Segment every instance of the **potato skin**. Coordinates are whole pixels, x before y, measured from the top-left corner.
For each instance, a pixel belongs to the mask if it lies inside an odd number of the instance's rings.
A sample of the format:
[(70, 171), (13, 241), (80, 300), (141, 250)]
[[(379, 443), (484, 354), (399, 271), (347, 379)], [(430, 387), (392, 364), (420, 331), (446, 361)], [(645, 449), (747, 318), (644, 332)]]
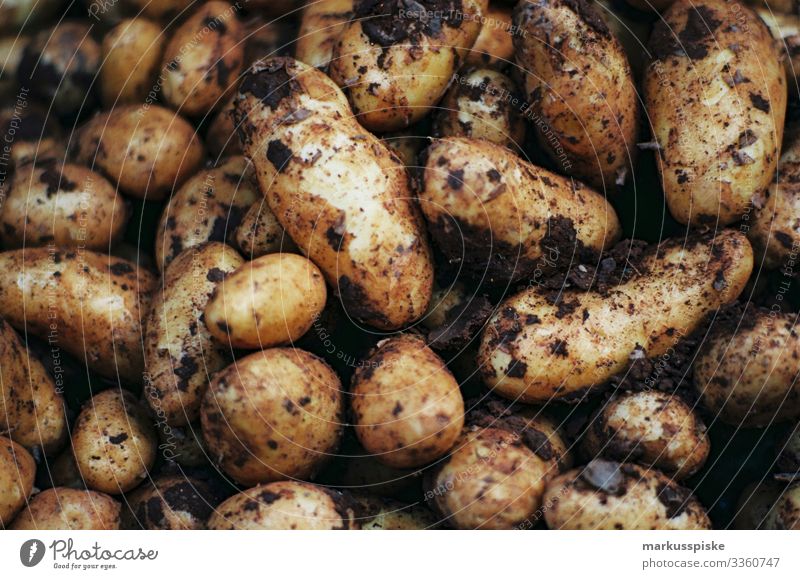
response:
[(573, 469), (555, 478), (548, 483), (544, 499), (544, 517), (549, 529), (594, 530), (705, 530), (711, 528), (711, 523), (704, 509), (689, 491), (672, 482), (670, 478), (658, 471), (631, 464), (620, 464), (596, 458), (585, 467)]
[(207, 520), (213, 511), (216, 502), (210, 489), (205, 482), (194, 477), (181, 474), (170, 476), (163, 476), (135, 491), (127, 500), (130, 511), (124, 518), (124, 528), (129, 529), (166, 530), (191, 530), (204, 529)]
[(26, 507), (14, 520), (11, 526), (11, 530), (119, 530), (121, 505), (111, 497), (100, 492), (59, 487), (45, 490), (35, 495)]
[(221, 243), (211, 242), (185, 250), (168, 266), (163, 277), (161, 290), (156, 293), (145, 325), (144, 354), (148, 377), (144, 392), (151, 408), (171, 426), (183, 426), (199, 418), (201, 402), (211, 375), (227, 365), (229, 348), (213, 339), (202, 320), (205, 309), (215, 286), (245, 262), (233, 249)]
[(433, 512), (423, 506), (415, 505), (405, 505), (401, 502), (364, 495), (352, 497), (358, 508), (357, 519), (362, 530), (424, 530), (436, 528), (438, 521)]
[(800, 419), (800, 384), (796, 381), (800, 370), (800, 337), (797, 332), (796, 314), (751, 307), (742, 315), (713, 325), (697, 356), (694, 366), (694, 380), (695, 388), (707, 409), (722, 422), (742, 427), (764, 427), (776, 422)]
[(338, 446), (343, 430), (343, 400), (340, 381), (327, 364), (312, 354), (294, 348), (274, 348), (252, 354), (240, 359), (214, 376), (203, 399), (201, 414), (203, 434), (210, 456), (230, 476), (239, 483), (246, 486), (290, 478), (310, 478), (321, 468)]
[(512, 20), (512, 8), (507, 6), (497, 6), (493, 1), (484, 13), (486, 19), (474, 44), (464, 58), (464, 62), (467, 66), (486, 67), (499, 69), (504, 68), (513, 62), (514, 52), (513, 36), (514, 30)]
[(156, 79), (164, 50), (165, 33), (159, 25), (144, 18), (132, 18), (123, 20), (106, 33), (102, 42), (102, 64), (100, 70), (100, 79), (101, 99), (104, 106), (110, 109), (120, 105), (143, 103), (156, 84)]
[[(15, 104), (0, 109), (0, 137), (8, 148), (9, 161), (12, 168), (18, 168), (30, 163), (35, 162), (43, 164), (51, 160), (63, 160), (66, 155), (64, 133), (55, 118), (46, 108), (18, 97), (16, 90), (14, 95), (8, 99)], [(8, 184), (10, 180), (6, 177), (3, 184)]]
[(744, 288), (753, 267), (752, 250), (743, 233), (724, 229), (712, 239), (711, 235), (666, 241), (644, 259), (642, 266), (648, 272), (619, 285), (608, 296), (565, 289), (557, 305), (548, 300), (545, 292), (535, 286), (510, 297), (500, 305), (484, 330), (478, 360), (485, 383), (501, 396), (525, 402), (546, 402), (554, 398), (575, 398), (606, 382), (628, 364), (630, 354), (638, 347), (644, 349), (648, 357), (660, 356), (680, 337), (690, 334), (708, 313), (734, 301)]
[(432, 286), (432, 259), (419, 216), (414, 207), (405, 169), (379, 140), (362, 129), (352, 117), (345, 98), (332, 81), (319, 71), (289, 58), (260, 60), (244, 77), (236, 103), (235, 120), (240, 127), (245, 151), (255, 164), (259, 185), (276, 217), (298, 246), (324, 273), (328, 282), (340, 297), (348, 315), (380, 329), (398, 329), (414, 321), (425, 313)]
[(222, 159), (226, 157), (239, 155), (243, 154), (241, 146), (232, 117), (233, 111), (233, 97), (230, 97), (213, 118), (208, 128), (206, 135), (206, 143), (208, 151), (213, 159)]
[(192, 0), (160, 0), (156, 1), (148, 0), (122, 0), (125, 4), (129, 6), (129, 10), (134, 13), (142, 13), (142, 15), (155, 20), (165, 20), (174, 18), (179, 14), (185, 14), (186, 9), (195, 2)]
[(256, 486), (233, 496), (219, 505), (208, 521), (208, 528), (214, 530), (315, 530), (358, 529), (354, 507), (351, 501), (339, 491), (303, 482), (283, 481)]
[(36, 469), (36, 464), (32, 456), (20, 445), (7, 438), (0, 436), (0, 527), (5, 528), (9, 526), (17, 513), (24, 507), (32, 491)]
[(764, 524), (763, 528), (770, 530), (800, 530), (800, 483), (795, 483), (784, 490), (770, 511)]
[(521, 1), (514, 10), (514, 23), (520, 32), (514, 36), (517, 63), (525, 72), (525, 87), (531, 106), (524, 114), (537, 126), (537, 139), (548, 155), (568, 173), (603, 191), (613, 192), (617, 185), (624, 184), (636, 152), (635, 142), (638, 132), (638, 99), (630, 65), (620, 42), (610, 31), (597, 7), (588, 1), (554, 0), (546, 3)]
[(295, 55), (296, 59), (306, 64), (323, 70), (327, 68), (333, 56), (335, 46), (341, 33), (353, 15), (354, 0), (329, 0), (325, 2), (312, 2), (303, 9), (298, 36), (295, 46)]
[(253, 203), (247, 211), (233, 234), (232, 242), (242, 255), (251, 260), (272, 253), (296, 251), (296, 247), (264, 200), (260, 199)]
[(394, 468), (407, 468), (425, 465), (444, 455), (452, 448), (460, 434), (464, 423), (464, 402), (457, 382), (443, 362), (425, 343), (423, 339), (410, 335), (400, 335), (378, 343), (377, 350), (356, 370), (351, 390), (352, 409), (356, 433), (363, 447), (378, 460)]
[[(532, 274), (540, 264), (539, 259), (553, 248), (569, 255), (584, 249), (598, 253), (618, 240), (621, 234), (620, 223), (614, 210), (603, 196), (579, 183), (560, 176), (526, 162), (504, 148), (484, 141), (459, 138), (450, 138), (434, 142), (428, 149), (422, 187), (419, 194), (420, 204), (435, 242), (450, 260), (459, 260), (467, 273), (492, 283), (516, 281)], [(558, 238), (566, 236), (552, 233), (561, 229), (573, 233), (580, 245), (570, 242), (568, 247), (558, 247)]]
[(656, 156), (669, 210), (678, 222), (695, 226), (727, 225), (741, 219), (748, 207), (767, 187), (775, 172), (782, 137), (787, 98), (785, 74), (775, 45), (766, 27), (750, 9), (737, 4), (736, 9), (724, 0), (676, 0), (655, 26), (650, 38), (649, 49), (655, 59), (648, 68), (643, 81), (645, 101), (658, 151)]
[(48, 18), (60, 8), (59, 4), (55, 2), (43, 2), (36, 0), (5, 0), (0, 6), (0, 33), (13, 33), (19, 30), (24, 26), (31, 28)]

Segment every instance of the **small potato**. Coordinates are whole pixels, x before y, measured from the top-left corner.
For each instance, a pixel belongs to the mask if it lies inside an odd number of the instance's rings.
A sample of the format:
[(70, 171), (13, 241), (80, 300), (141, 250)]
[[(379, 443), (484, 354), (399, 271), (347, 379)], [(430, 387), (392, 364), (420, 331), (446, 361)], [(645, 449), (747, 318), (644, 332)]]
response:
[(30, 29), (54, 15), (62, 7), (59, 2), (50, 1), (44, 2), (40, 0), (3, 0), (0, 4), (0, 33), (15, 33), (23, 28)]
[(255, 353), (239, 360), (214, 376), (203, 400), (201, 415), (203, 434), (210, 456), (230, 476), (240, 484), (249, 485), (290, 478), (311, 478), (324, 465), (338, 446), (343, 430), (343, 400), (339, 378), (324, 361), (307, 352), (290, 348), (275, 348)]
[(306, 64), (323, 70), (327, 68), (333, 56), (335, 46), (345, 26), (353, 16), (353, 10), (354, 0), (330, 0), (319, 2), (312, 2), (303, 9), (298, 37), (295, 46), (295, 55), (296, 59)]
[(117, 388), (113, 388), (95, 395), (85, 404), (78, 417), (72, 433), (72, 441), (77, 467), (88, 488), (111, 494), (119, 494), (132, 490), (146, 478), (156, 459), (158, 440), (156, 432), (144, 409), (130, 392)]
[(30, 39), (26, 35), (0, 37), (0, 80), (0, 97), (5, 102), (12, 101), (19, 92), (15, 72), (24, 52), (25, 47)]
[(574, 469), (556, 477), (548, 483), (543, 502), (544, 517), (549, 529), (592, 530), (705, 530), (711, 528), (711, 523), (704, 509), (688, 490), (673, 483), (671, 479), (658, 471), (631, 464), (621, 464), (596, 458), (586, 466)]
[(233, 97), (223, 105), (213, 118), (206, 134), (206, 141), (209, 152), (214, 159), (219, 160), (231, 156), (242, 155), (241, 143), (236, 132), (236, 128), (233, 121)]
[(708, 457), (710, 445), (705, 426), (695, 412), (678, 396), (657, 391), (627, 392), (606, 402), (593, 419), (584, 439), (584, 450), (589, 457), (603, 456), (620, 461), (632, 461), (657, 468), (675, 480), (688, 478), (702, 467)]
[(296, 247), (275, 216), (264, 199), (255, 201), (242, 219), (240, 224), (233, 233), (233, 243), (245, 257), (251, 260), (272, 253), (296, 251)]
[(455, 444), (464, 424), (464, 402), (457, 382), (443, 362), (425, 343), (423, 339), (410, 335), (402, 335), (379, 342), (376, 350), (354, 374), (351, 392), (356, 434), (364, 448), (378, 460), (396, 468), (407, 468), (425, 465), (446, 454)]
[(770, 530), (800, 530), (800, 483), (796, 483), (784, 490), (770, 511), (764, 524), (763, 528)]
[(480, 32), (472, 48), (466, 55), (464, 63), (468, 66), (484, 67), (502, 69), (513, 63), (514, 52), (513, 35), (517, 33), (512, 22), (512, 11), (510, 6), (498, 6), (492, 1), (485, 14)]
[(438, 522), (437, 517), (428, 509), (423, 506), (415, 505), (408, 505), (392, 500), (366, 496), (354, 496), (353, 498), (358, 507), (358, 521), (362, 530), (425, 530), (435, 528)]
[(105, 35), (102, 42), (102, 63), (100, 71), (100, 79), (101, 97), (104, 107), (111, 109), (121, 105), (143, 103), (150, 93), (158, 88), (156, 81), (165, 43), (165, 32), (159, 25), (143, 18), (124, 19)]
[(759, 199), (775, 173), (783, 131), (787, 94), (785, 74), (774, 42), (766, 26), (750, 9), (737, 4), (735, 9), (725, 0), (676, 0), (654, 27), (648, 47), (654, 59), (643, 78), (645, 106), (652, 125), (658, 165), (669, 211), (678, 222), (695, 226), (723, 226), (740, 220), (752, 202), (759, 205)]
[(256, 486), (234, 496), (219, 505), (208, 521), (208, 528), (212, 530), (316, 530), (359, 529), (354, 507), (350, 499), (338, 491), (307, 483), (285, 481)]
[(162, 280), (162, 290), (156, 293), (145, 327), (144, 348), (148, 379), (143, 390), (151, 409), (170, 426), (183, 426), (199, 418), (201, 402), (211, 375), (229, 364), (228, 347), (214, 340), (203, 322), (205, 308), (217, 284), (245, 262), (236, 252), (222, 243), (212, 242), (185, 250), (167, 267)]
[(728, 318), (712, 325), (694, 364), (694, 385), (704, 404), (711, 414), (723, 422), (741, 427), (763, 427), (777, 422), (800, 419), (800, 382), (796, 379), (800, 371), (800, 336), (797, 332), (797, 314), (777, 312), (769, 309), (750, 306), (743, 310), (734, 310)]
[(508, 148), (514, 151), (519, 150), (524, 144), (526, 126), (521, 117), (518, 103), (517, 88), (513, 81), (504, 74), (485, 68), (475, 68), (461, 72), (439, 105), (440, 109), (435, 116), (433, 131), (434, 137), (465, 137), (485, 140)]
[(773, 508), (777, 500), (785, 489), (785, 484), (768, 479), (763, 481), (752, 483), (743, 490), (736, 507), (736, 515), (733, 522), (733, 528), (739, 530), (756, 530), (762, 528), (765, 522), (769, 520)]
[(14, 519), (11, 530), (119, 530), (121, 505), (111, 497), (99, 492), (66, 488), (51, 488), (35, 495), (24, 510)]
[(181, 474), (159, 478), (142, 488), (138, 489), (127, 500), (130, 512), (125, 518), (124, 525), (127, 529), (166, 530), (189, 530), (204, 529), (216, 503), (211, 490), (206, 483), (199, 479)]
[(222, 344), (230, 344), (232, 348), (262, 349), (280, 345), (293, 344), (307, 332), (325, 307), (327, 292), (323, 275), (315, 265), (305, 257), (287, 253), (276, 253), (260, 257), (243, 265), (230, 275), (222, 279), (205, 309), (205, 323), (210, 333)]
[(194, 4), (196, 0), (121, 0), (128, 6), (130, 11), (134, 13), (140, 13), (144, 16), (159, 21), (170, 21), (179, 16), (185, 15), (189, 12), (188, 8)]
[(419, 200), (433, 238), (447, 258), (459, 264), (469, 275), (493, 284), (500, 284), (525, 278), (548, 264), (551, 252), (563, 252), (569, 256), (589, 252), (595, 255), (617, 242), (621, 234), (621, 227), (615, 211), (603, 196), (578, 182), (560, 176), (526, 162), (505, 148), (483, 141), (460, 138), (450, 138), (434, 142), (427, 150), (427, 158)]
[(9, 526), (17, 513), (24, 507), (32, 491), (36, 470), (36, 464), (32, 456), (20, 445), (7, 438), (0, 436), (0, 528), (5, 528)]
[[(26, 97), (18, 95), (14, 105), (0, 109), (0, 138), (7, 149), (9, 164), (16, 169), (33, 162), (43, 164), (53, 160), (62, 161), (66, 158), (65, 140), (60, 126), (53, 116), (48, 113), (47, 109), (32, 103), (28, 103)], [(2, 182), (8, 183), (9, 178), (5, 174)]]
[(253, 168), (251, 163), (240, 155), (223, 161), (218, 167), (203, 170), (191, 177), (171, 198), (165, 207), (161, 217), (156, 235), (155, 257), (159, 270), (163, 271), (176, 256), (184, 250), (210, 241), (223, 242), (234, 234), (248, 208), (261, 197), (253, 181)]
[(102, 176), (84, 167), (72, 164), (43, 163), (22, 167), (16, 171), (7, 191), (0, 215), (0, 238), (5, 248), (32, 247), (52, 245), (62, 248), (78, 247), (107, 252), (122, 237), (129, 213), (128, 208), (113, 186)]
[(198, 170), (203, 158), (203, 146), (193, 127), (176, 113), (157, 105), (146, 104), (141, 106), (129, 105), (115, 107), (110, 111), (99, 114), (82, 126), (71, 140), (71, 154), (75, 161), (103, 173), (125, 193), (133, 197), (154, 201), (161, 200)]
[(415, 168), (419, 167), (419, 156), (421, 152), (429, 144), (428, 129), (424, 124), (417, 124), (402, 130), (381, 135), (381, 141), (399, 160), (406, 168)]

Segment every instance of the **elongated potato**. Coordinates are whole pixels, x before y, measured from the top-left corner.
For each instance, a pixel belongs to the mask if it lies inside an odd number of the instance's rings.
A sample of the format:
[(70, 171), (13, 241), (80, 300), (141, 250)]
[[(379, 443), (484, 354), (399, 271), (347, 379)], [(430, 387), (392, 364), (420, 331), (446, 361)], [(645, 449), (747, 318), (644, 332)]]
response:
[(612, 191), (624, 182), (633, 164), (638, 126), (638, 99), (631, 69), (621, 44), (606, 25), (597, 6), (587, 1), (555, 0), (548, 2), (519, 2), (514, 13), (514, 23), (520, 32), (514, 36), (517, 63), (525, 73), (525, 88), (531, 104), (524, 114), (535, 124), (538, 142), (555, 162), (561, 165), (561, 171), (584, 181), (603, 191)]
[(669, 210), (678, 222), (698, 226), (726, 225), (738, 221), (751, 203), (756, 202), (774, 175), (782, 137), (787, 97), (785, 74), (774, 42), (766, 27), (750, 9), (721, 0), (677, 0), (655, 26), (649, 41), (649, 49), (655, 59), (647, 69), (644, 80), (645, 104), (652, 125), (659, 169)]
[(117, 530), (120, 526), (121, 504), (106, 494), (93, 491), (64, 488), (51, 488), (35, 495), (23, 511), (14, 520), (11, 530)]
[(210, 488), (204, 481), (193, 476), (180, 475), (162, 476), (137, 490), (126, 499), (131, 513), (126, 513), (123, 522), (125, 528), (155, 530), (187, 530), (204, 529), (207, 521), (217, 503)]
[(295, 57), (300, 61), (310, 66), (322, 69), (326, 69), (332, 58), (335, 46), (348, 21), (353, 17), (353, 10), (354, 0), (330, 0), (319, 2), (312, 2), (303, 9), (298, 37), (295, 46)]
[(352, 317), (382, 329), (398, 329), (417, 319), (425, 312), (432, 288), (432, 259), (419, 218), (414, 207), (405, 169), (379, 140), (362, 129), (352, 117), (344, 96), (330, 79), (316, 69), (288, 58), (275, 58), (261, 61), (252, 67), (243, 80), (236, 103), (235, 120), (240, 127), (245, 151), (255, 164), (259, 185), (276, 217), (302, 251), (319, 267), (342, 300), (346, 312)]
[(492, 283), (500, 283), (523, 278), (540, 266), (540, 258), (554, 250), (569, 256), (587, 250), (597, 254), (617, 241), (621, 234), (620, 223), (614, 210), (603, 196), (579, 183), (557, 175), (528, 163), (502, 147), (483, 141), (455, 138), (435, 141), (428, 149), (420, 202), (434, 240), (449, 260), (459, 260), (466, 272)]
[(250, 206), (233, 234), (232, 242), (246, 258), (251, 260), (271, 253), (296, 251), (296, 247), (282, 227), (264, 199), (259, 199)]
[(104, 376), (136, 383), (141, 380), (143, 368), (142, 323), (150, 302), (150, 295), (155, 287), (155, 279), (152, 274), (125, 260), (88, 251), (73, 251), (44, 248), (0, 252), (0, 270), (15, 273), (0, 279), (0, 314), (14, 327), (46, 340), (53, 346), (57, 346), (84, 361), (92, 371)]
[(775, 12), (771, 2), (768, 8), (756, 8), (756, 12), (761, 20), (765, 23), (774, 39), (778, 42), (778, 46), (782, 53), (789, 93), (796, 94), (800, 89), (797, 78), (800, 74), (800, 18), (796, 13), (786, 12), (788, 13)]
[(229, 361), (227, 345), (214, 340), (203, 322), (205, 308), (216, 285), (245, 262), (232, 248), (217, 241), (185, 250), (167, 267), (162, 282), (162, 290), (156, 293), (145, 327), (144, 352), (148, 376), (144, 392), (151, 407), (171, 426), (183, 426), (199, 418), (201, 402), (211, 375), (225, 367)]
[(330, 66), (330, 77), (347, 92), (354, 113), (362, 125), (372, 131), (382, 132), (402, 129), (423, 118), (444, 94), (459, 63), (480, 34), (482, 13), (488, 3), (481, 0), (421, 0), (408, 5), (400, 2), (357, 0), (354, 4), (354, 17), (340, 34)]
[(538, 286), (526, 289), (502, 303), (484, 331), (479, 356), (479, 363), (485, 383), (503, 397), (530, 402), (546, 402), (554, 398), (577, 397), (602, 384), (624, 369), (633, 350), (643, 348), (649, 358), (661, 355), (680, 337), (690, 334), (709, 312), (734, 301), (744, 288), (753, 266), (752, 250), (744, 234), (724, 229), (719, 235), (665, 241), (644, 260), (642, 266), (648, 272), (620, 285), (608, 296), (565, 289), (555, 304)]
[(107, 108), (113, 108), (120, 105), (143, 103), (150, 93), (158, 89), (156, 79), (164, 50), (165, 32), (159, 25), (143, 18), (124, 19), (105, 35), (102, 42), (102, 62), (100, 70), (100, 86), (102, 103)]
[(510, 6), (497, 6), (495, 2), (491, 2), (482, 19), (482, 24), (480, 32), (472, 48), (466, 55), (464, 63), (469, 66), (486, 67), (500, 69), (512, 64), (514, 55), (513, 35), (518, 33), (512, 22), (512, 11)]
[(0, 527), (5, 528), (9, 526), (17, 513), (24, 507), (32, 491), (36, 469), (36, 464), (32, 456), (20, 445), (7, 438), (0, 436)]

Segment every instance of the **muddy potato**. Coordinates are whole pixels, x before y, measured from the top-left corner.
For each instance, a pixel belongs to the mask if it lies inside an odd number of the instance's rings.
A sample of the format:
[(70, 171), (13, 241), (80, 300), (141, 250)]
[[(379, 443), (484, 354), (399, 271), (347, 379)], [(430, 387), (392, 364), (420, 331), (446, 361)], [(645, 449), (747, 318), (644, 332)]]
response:
[(185, 468), (199, 467), (208, 464), (208, 459), (202, 436), (201, 426), (199, 422), (180, 427), (174, 426), (162, 426), (159, 430), (159, 448), (162, 456), (165, 460), (176, 463)]
[(9, 526), (17, 513), (23, 508), (32, 492), (36, 469), (36, 464), (32, 456), (20, 445), (7, 438), (0, 436), (0, 528), (5, 528)]
[(182, 474), (160, 477), (138, 489), (126, 500), (130, 511), (125, 516), (123, 521), (125, 529), (168, 530), (190, 530), (203, 529), (216, 504), (212, 491), (204, 481), (191, 476)]
[(251, 260), (272, 253), (297, 251), (296, 247), (282, 227), (264, 199), (258, 199), (246, 212), (239, 225), (233, 233), (233, 243), (245, 257)]
[(310, 478), (318, 472), (338, 446), (343, 430), (343, 401), (339, 379), (329, 366), (319, 358), (305, 351), (289, 348), (275, 348), (255, 353), (240, 359), (214, 376), (203, 399), (201, 414), (203, 435), (210, 457), (239, 484), (249, 485), (289, 478)]
[(435, 528), (438, 522), (437, 517), (428, 509), (418, 504), (406, 505), (401, 502), (364, 495), (357, 495), (352, 498), (357, 506), (357, 519), (362, 530), (425, 530)]
[(770, 519), (770, 515), (775, 503), (785, 489), (786, 485), (770, 479), (752, 483), (743, 490), (737, 503), (736, 512), (732, 527), (738, 530), (754, 530), (763, 528), (764, 523)]
[(190, 11), (189, 7), (195, 4), (195, 0), (123, 0), (124, 4), (128, 6), (130, 11), (134, 13), (140, 13), (144, 16), (159, 21), (170, 21), (180, 16), (184, 16)]
[(481, 27), (481, 17), (487, 3), (482, 0), (422, 0), (407, 8), (403, 2), (356, 0), (354, 4), (354, 17), (343, 29), (336, 44), (329, 69), (331, 78), (346, 91), (354, 113), (362, 125), (375, 133), (402, 129), (424, 117), (444, 94), (460, 61), (478, 37)]
[(432, 284), (432, 258), (419, 217), (414, 206), (406, 171), (383, 144), (354, 121), (343, 94), (327, 76), (313, 68), (289, 58), (266, 59), (254, 65), (241, 82), (234, 115), (240, 128), (245, 151), (255, 164), (258, 181), (274, 214), (301, 250), (321, 269), (341, 300), (348, 316), (382, 329), (398, 329), (421, 317), (427, 307)]
[(121, 504), (108, 495), (99, 492), (59, 487), (45, 490), (35, 495), (24, 510), (14, 519), (11, 530), (117, 530), (120, 526)]
[(303, 9), (298, 36), (295, 46), (295, 55), (296, 59), (306, 64), (323, 70), (327, 68), (332, 58), (335, 46), (341, 33), (353, 15), (354, 0), (330, 0), (325, 2), (312, 2)]
[(508, 6), (498, 6), (493, 2), (485, 12), (480, 32), (472, 48), (466, 55), (464, 62), (467, 66), (485, 67), (501, 69), (513, 63), (514, 52), (513, 35), (517, 33), (512, 22), (512, 9)]
[(159, 25), (143, 18), (131, 18), (122, 21), (105, 34), (102, 43), (102, 62), (99, 79), (102, 104), (107, 108), (113, 108), (120, 105), (143, 103), (150, 93), (158, 87), (156, 81), (166, 40), (164, 31)]
[(181, 251), (210, 241), (223, 242), (234, 235), (245, 213), (252, 204), (261, 198), (253, 179), (253, 165), (241, 155), (222, 161), (217, 167), (203, 170), (195, 174), (174, 194), (166, 205), (160, 219), (156, 234), (155, 255), (157, 265), (162, 272)]
[(19, 91), (15, 72), (21, 59), (26, 45), (29, 40), (27, 36), (22, 35), (14, 36), (0, 37), (0, 97), (5, 103), (13, 100)]
[(203, 322), (204, 311), (217, 284), (243, 264), (244, 260), (230, 247), (218, 242), (211, 242), (185, 250), (166, 268), (160, 290), (156, 292), (145, 326), (144, 346), (145, 364), (149, 375), (143, 392), (152, 410), (170, 426), (183, 426), (199, 418), (201, 402), (211, 375), (225, 367), (229, 362), (229, 349), (226, 344), (215, 341)]
[(23, 28), (30, 29), (51, 17), (62, 5), (58, 2), (52, 1), (44, 2), (40, 0), (4, 0), (0, 5), (0, 33), (15, 33)]
[(783, 130), (787, 96), (785, 75), (775, 44), (766, 27), (751, 10), (738, 4), (734, 7), (723, 0), (678, 0), (668, 9), (651, 34), (649, 48), (654, 60), (647, 69), (644, 80), (645, 106), (652, 124), (658, 164), (668, 207), (673, 217), (682, 224), (705, 226), (726, 225), (740, 220), (751, 204), (761, 205), (760, 197), (775, 173)]
[[(27, 98), (16, 97), (13, 105), (0, 109), (0, 139), (8, 149), (9, 163), (13, 168), (21, 167), (32, 162), (45, 163), (54, 160), (63, 160), (66, 155), (65, 141), (61, 128), (53, 115), (48, 113), (47, 109), (39, 105), (27, 102)], [(6, 175), (5, 184), (10, 179)]]
[(797, 332), (796, 314), (778, 312), (768, 309), (751, 306), (741, 312), (734, 310), (731, 316), (712, 325), (694, 364), (694, 385), (704, 404), (711, 414), (723, 422), (741, 427), (763, 427), (777, 422), (800, 419), (800, 383), (796, 380), (800, 370), (800, 336)]
[(795, 483), (784, 490), (779, 497), (770, 511), (764, 523), (763, 528), (770, 530), (800, 530), (800, 483)]
[(459, 138), (438, 140), (429, 147), (419, 200), (434, 240), (449, 259), (458, 261), (466, 273), (490, 283), (501, 283), (522, 279), (546, 265), (552, 251), (565, 252), (567, 256), (585, 250), (598, 254), (618, 240), (621, 234), (620, 223), (614, 210), (603, 196), (579, 183), (530, 164), (504, 148), (484, 141)]
[(113, 388), (97, 394), (84, 404), (72, 432), (72, 442), (77, 467), (88, 488), (114, 495), (130, 491), (145, 480), (156, 459), (158, 440), (155, 428), (143, 408), (131, 393), (119, 388)]
[(626, 368), (633, 351), (643, 349), (647, 357), (657, 357), (666, 352), (679, 338), (690, 334), (710, 312), (734, 301), (744, 288), (753, 266), (751, 247), (742, 233), (724, 229), (713, 238), (709, 235), (666, 241), (646, 255), (639, 271), (643, 273), (619, 285), (607, 296), (575, 290), (564, 290), (555, 303), (535, 285), (507, 299), (499, 306), (484, 330), (478, 359), (484, 382), (498, 394), (510, 399), (529, 402), (546, 402), (556, 398), (577, 399)]
[(206, 134), (206, 141), (207, 147), (213, 159), (219, 160), (226, 157), (240, 155), (242, 154), (241, 144), (235, 129), (232, 115), (233, 111), (233, 97), (227, 101), (213, 118)]
[(800, 89), (797, 78), (800, 73), (800, 18), (797, 14), (773, 12), (773, 7), (767, 8), (757, 8), (756, 12), (761, 20), (767, 25), (772, 36), (777, 42), (782, 55), (790, 95), (796, 94)]
[(291, 19), (273, 19), (263, 12), (251, 12), (243, 23), (245, 43), (245, 62), (247, 66), (261, 59), (274, 56), (287, 56), (291, 54), (297, 35), (297, 29), (296, 22)]
[(6, 198), (0, 210), (0, 239), (6, 249), (52, 245), (61, 248), (79, 247), (106, 252), (122, 237), (129, 213), (129, 209), (112, 184), (102, 176), (84, 167), (72, 164), (42, 163), (18, 168), (6, 190)]
[(381, 141), (400, 161), (407, 168), (415, 168), (419, 167), (419, 155), (424, 148), (429, 144), (428, 129), (422, 124), (418, 124), (401, 130), (381, 135)]
[(302, 482), (285, 481), (256, 486), (231, 497), (216, 508), (208, 522), (208, 528), (214, 530), (313, 530), (358, 529), (354, 506), (349, 498), (336, 490)]
[(146, 104), (141, 106), (131, 105), (117, 106), (110, 111), (101, 113), (79, 128), (71, 142), (70, 152), (75, 161), (100, 172), (118, 185), (121, 191), (133, 197), (154, 201), (161, 200), (198, 170), (203, 159), (203, 146), (193, 127), (175, 112), (154, 104)]
[(293, 344), (307, 332), (325, 307), (327, 292), (323, 275), (315, 265), (305, 257), (288, 253), (275, 253), (260, 257), (246, 263), (220, 282), (205, 309), (205, 323), (211, 334), (222, 344), (229, 344), (232, 348), (262, 349), (280, 345)]

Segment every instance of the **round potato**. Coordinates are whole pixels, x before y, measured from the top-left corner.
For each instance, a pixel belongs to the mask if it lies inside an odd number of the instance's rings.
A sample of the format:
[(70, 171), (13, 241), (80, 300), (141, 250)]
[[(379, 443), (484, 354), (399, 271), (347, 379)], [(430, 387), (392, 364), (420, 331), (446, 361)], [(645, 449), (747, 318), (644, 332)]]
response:
[(40, 0), (4, 0), (0, 5), (0, 32), (5, 33), (14, 33), (25, 27), (31, 28), (52, 16), (60, 7), (59, 2), (43, 2)]
[(158, 25), (143, 18), (124, 19), (107, 33), (102, 40), (102, 65), (100, 71), (100, 86), (102, 103), (107, 109), (121, 105), (143, 103), (150, 93), (158, 88), (156, 81), (159, 66), (164, 51), (165, 31)]
[(181, 474), (161, 477), (134, 492), (128, 499), (129, 513), (124, 520), (125, 528), (155, 530), (189, 530), (204, 529), (216, 503), (211, 490), (206, 483), (199, 479)]
[(0, 527), (5, 528), (9, 526), (17, 513), (24, 507), (32, 491), (36, 470), (36, 464), (32, 456), (22, 446), (7, 438), (0, 436)]
[(354, 0), (329, 0), (325, 2), (311, 2), (303, 9), (298, 37), (295, 46), (295, 55), (296, 59), (306, 64), (323, 70), (327, 68), (333, 56), (335, 46), (345, 26), (353, 16)]
[(513, 35), (517, 33), (512, 22), (512, 9), (508, 6), (498, 6), (492, 1), (484, 15), (480, 32), (474, 44), (465, 57), (464, 63), (469, 66), (496, 68), (504, 68), (513, 62), (514, 52)]
[(358, 509), (358, 521), (362, 530), (425, 530), (435, 528), (438, 522), (433, 512), (423, 506), (415, 505), (406, 505), (396, 501), (363, 495), (353, 497)]
[(238, 227), (234, 232), (232, 242), (244, 256), (251, 260), (272, 253), (296, 251), (296, 247), (284, 230), (264, 200), (262, 199), (255, 202), (247, 211)]
[(105, 494), (93, 491), (67, 488), (51, 488), (37, 494), (32, 498), (26, 507), (14, 520), (11, 526), (11, 530), (119, 530), (121, 505), (111, 497)]
[(770, 511), (764, 524), (763, 528), (770, 530), (800, 530), (800, 484), (794, 484), (784, 490)]
[[(34, 162), (43, 164), (52, 160), (63, 161), (67, 155), (61, 128), (56, 120), (44, 107), (28, 102), (26, 96), (19, 94), (14, 105), (0, 109), (0, 136), (9, 158), (9, 164), (15, 168)], [(8, 182), (8, 170), (0, 182)]]

